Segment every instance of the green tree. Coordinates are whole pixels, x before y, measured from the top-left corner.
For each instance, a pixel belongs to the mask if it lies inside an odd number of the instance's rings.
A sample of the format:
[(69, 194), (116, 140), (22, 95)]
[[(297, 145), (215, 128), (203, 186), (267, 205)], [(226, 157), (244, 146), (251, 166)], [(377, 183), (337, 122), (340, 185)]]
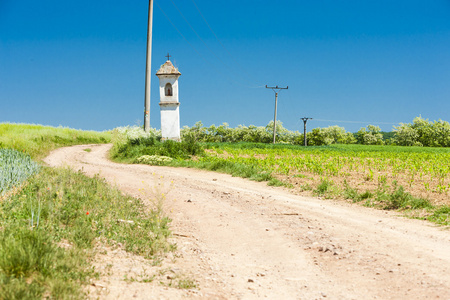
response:
[(352, 133), (346, 132), (343, 127), (335, 126), (330, 126), (326, 128), (315, 128), (309, 133), (307, 133), (308, 144), (312, 146), (328, 145), (333, 144), (352, 144), (356, 142), (356, 140)]
[(438, 144), (442, 147), (450, 147), (450, 123), (446, 121), (443, 121), (439, 119), (439, 120), (434, 122), (433, 126), (435, 133), (435, 138)]
[(367, 127), (363, 127), (356, 133), (356, 137), (357, 141), (359, 144), (368, 145), (383, 145), (384, 143), (383, 139), (383, 135), (379, 126), (369, 125)]
[(418, 141), (420, 145), (427, 146), (432, 146), (434, 147), (439, 146), (435, 138), (435, 133), (433, 128), (433, 124), (426, 119), (424, 119), (421, 117), (418, 117), (414, 118), (413, 123), (411, 127), (415, 129), (418, 135)]
[(394, 126), (394, 141), (397, 145), (402, 146), (422, 146), (422, 144), (418, 141), (419, 135), (416, 129), (411, 126), (413, 125), (409, 124), (400, 123), (400, 125), (398, 126)]
[(422, 117), (416, 117), (411, 124), (406, 124), (400, 123), (400, 126), (396, 127), (394, 125), (395, 141), (398, 145), (409, 146), (445, 147), (450, 147), (450, 126), (449, 122), (440, 120), (431, 122), (427, 119), (423, 119)]

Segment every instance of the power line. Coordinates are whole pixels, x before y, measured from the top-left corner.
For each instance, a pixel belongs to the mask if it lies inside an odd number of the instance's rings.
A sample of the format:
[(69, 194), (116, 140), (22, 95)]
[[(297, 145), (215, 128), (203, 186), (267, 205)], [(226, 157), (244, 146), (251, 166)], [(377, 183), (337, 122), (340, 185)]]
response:
[(196, 49), (186, 38), (175, 25), (157, 2), (155, 2), (155, 3), (161, 11), (166, 18), (171, 24), (178, 33), (189, 45), (199, 56), (207, 62), (209, 63)]
[(171, 2), (182, 17), (186, 23), (187, 23), (190, 28), (196, 35), (210, 52), (220, 61), (225, 65), (225, 64), (210, 48), (206, 43), (200, 36), (197, 32), (189, 22), (184, 15), (177, 6), (172, 0), (170, 0)]
[[(188, 44), (199, 56), (199, 57), (203, 60), (211, 67), (217, 71), (215, 72), (221, 73), (223, 73), (219, 70), (205, 57), (191, 44), (172, 21), (159, 4), (155, 1), (156, 4), (160, 10), (166, 18), (178, 33)], [(238, 81), (235, 80), (226, 76), (228, 77), (224, 77), (230, 82), (248, 88), (248, 86), (244, 85)], [(172, 0), (171, 1), (185, 20), (194, 32), (198, 35), (189, 23), (184, 17), (180, 10), (177, 7), (173, 2)], [(205, 45), (209, 50), (209, 48), (205, 43)], [(225, 63), (221, 62), (225, 65), (226, 67)]]
[(365, 124), (377, 124), (394, 125), (398, 124), (400, 123), (383, 122), (379, 122), (357, 121), (353, 121), (337, 120), (333, 120), (317, 119), (313, 119), (316, 121), (329, 122), (344, 123), (348, 123)]
[(233, 57), (228, 51), (218, 37), (211, 27), (202, 13), (197, 5), (194, 0), (191, 0), (204, 21), (217, 40), (225, 51), (234, 59)]
[[(219, 62), (229, 71), (235, 75), (236, 75), (235, 71), (234, 71), (213, 51), (197, 32), (190, 23), (178, 7), (173, 0), (170, 0), (171, 2), (184, 20), (190, 28), (201, 41), (204, 45)], [(235, 63), (239, 65), (234, 58), (228, 51), (224, 46), (212, 29), (208, 22), (206, 20), (204, 16), (200, 11), (198, 7), (194, 1), (192, 0), (193, 3), (197, 10), (200, 14), (202, 18), (205, 22), (210, 30), (216, 38), (223, 48)], [(244, 85), (237, 81), (236, 83), (240, 84), (242, 86), (252, 88), (260, 88), (265, 86), (254, 87), (251, 87)], [(244, 68), (243, 70), (245, 72), (246, 72)]]
[[(245, 68), (242, 68), (242, 65), (238, 62), (237, 62), (235, 58), (228, 50), (219, 38), (210, 25), (200, 10), (198, 6), (195, 2), (194, 0), (191, 0), (198, 12), (209, 29), (221, 46), (232, 60), (233, 60), (235, 64), (241, 67), (240, 72), (241, 71), (244, 72), (248, 77), (252, 77), (246, 70)], [(251, 88), (263, 88), (264, 86), (265, 85), (260, 85), (262, 86), (248, 87)]]
[[(223, 61), (208, 45), (197, 32), (190, 23), (182, 12), (178, 7), (173, 0), (169, 0), (175, 8), (189, 27), (195, 34), (209, 51), (229, 72), (233, 74), (233, 77), (237, 77), (237, 73), (230, 68), (228, 64)], [(218, 72), (222, 72), (219, 70), (208, 60), (195, 48), (193, 46), (175, 25), (161, 7), (157, 4), (159, 9), (163, 12), (164, 15), (169, 21), (176, 30), (190, 46), (190, 47), (194, 49), (197, 54), (212, 67)], [(263, 88), (263, 85), (259, 86), (249, 86), (244, 84), (240, 81), (231, 78), (227, 79), (234, 84), (239, 85), (246, 88)], [(199, 12), (205, 22), (212, 32), (213, 32), (203, 15), (200, 11), (197, 5), (193, 2), (196, 8)], [(234, 62), (236, 63), (235, 59), (231, 55), (228, 51), (224, 48), (231, 57)], [(219, 43), (224, 47), (220, 41), (219, 39)], [(216, 37), (218, 39), (215, 33), (213, 33)]]

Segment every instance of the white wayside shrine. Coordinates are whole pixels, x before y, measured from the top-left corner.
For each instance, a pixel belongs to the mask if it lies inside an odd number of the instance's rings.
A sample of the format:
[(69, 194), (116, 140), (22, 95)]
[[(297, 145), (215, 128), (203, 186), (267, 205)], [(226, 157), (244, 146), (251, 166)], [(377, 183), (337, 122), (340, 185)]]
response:
[(178, 83), (178, 79), (181, 74), (173, 65), (170, 60), (170, 56), (168, 55), (168, 59), (159, 69), (156, 74), (158, 76), (160, 85), (159, 89), (160, 91), (160, 97), (161, 125), (161, 132), (162, 140), (171, 140), (180, 141), (180, 127), (179, 106)]

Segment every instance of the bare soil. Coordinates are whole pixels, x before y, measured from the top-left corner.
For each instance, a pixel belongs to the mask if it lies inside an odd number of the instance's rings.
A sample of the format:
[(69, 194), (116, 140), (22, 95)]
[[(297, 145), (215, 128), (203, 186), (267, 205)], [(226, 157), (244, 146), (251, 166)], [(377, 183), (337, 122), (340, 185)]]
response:
[[(109, 248), (100, 244), (94, 264), (102, 276), (89, 287), (90, 298), (111, 299), (261, 299), (450, 299), (450, 231), (423, 221), (406, 219), (393, 212), (381, 211), (341, 202), (294, 195), (291, 190), (216, 173), (190, 169), (119, 164), (108, 161), (107, 156), (110, 145), (84, 145), (55, 150), (44, 160), (51, 166), (67, 166), (91, 176), (98, 174), (126, 193), (141, 198), (143, 202), (151, 206), (156, 191), (167, 193), (165, 202), (166, 210), (172, 219), (173, 240), (179, 249), (165, 258), (159, 266), (153, 266), (152, 262), (126, 252), (120, 246)], [(193, 280), (196, 288), (180, 289), (173, 286)]]

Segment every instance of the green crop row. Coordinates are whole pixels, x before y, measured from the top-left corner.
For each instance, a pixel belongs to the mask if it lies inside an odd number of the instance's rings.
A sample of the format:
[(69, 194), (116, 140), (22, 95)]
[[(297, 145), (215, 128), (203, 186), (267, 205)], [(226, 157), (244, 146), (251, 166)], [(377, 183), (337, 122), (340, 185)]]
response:
[(31, 160), (30, 156), (20, 152), (14, 150), (8, 149), (0, 149), (0, 196), (12, 188), (19, 185), (23, 182), (30, 176), (38, 172), (40, 167), (37, 163)]
[(369, 174), (387, 173), (393, 177), (406, 176), (410, 179), (421, 179), (425, 178), (436, 179), (439, 184), (447, 183), (450, 171), (450, 149), (444, 149), (416, 147), (407, 148), (395, 146), (373, 146), (351, 145), (340, 145), (325, 147), (306, 147), (280, 145), (276, 146), (244, 144), (218, 144), (210, 143), (207, 147), (211, 149), (210, 156), (201, 159), (208, 160), (213, 156), (226, 160), (242, 164), (256, 165), (265, 170), (285, 175), (290, 175), (302, 172), (306, 172), (322, 176), (352, 176), (356, 173)]

